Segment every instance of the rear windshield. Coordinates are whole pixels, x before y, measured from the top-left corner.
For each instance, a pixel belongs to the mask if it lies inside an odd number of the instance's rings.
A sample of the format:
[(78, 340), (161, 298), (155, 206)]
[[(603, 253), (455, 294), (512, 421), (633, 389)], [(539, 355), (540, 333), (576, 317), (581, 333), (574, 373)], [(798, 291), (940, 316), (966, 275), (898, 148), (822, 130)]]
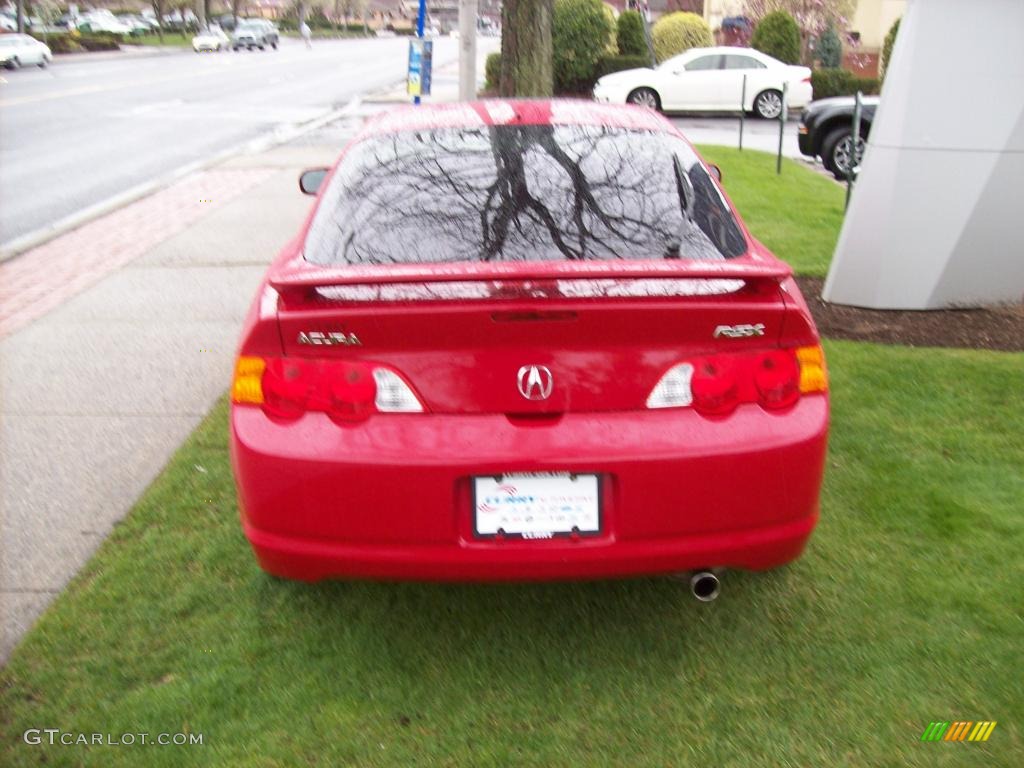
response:
[(688, 144), (669, 134), (607, 127), (530, 125), (437, 129), (401, 132), (369, 137), (350, 149), (333, 177), (316, 214), (305, 244), (305, 259), (320, 265), (440, 263), (464, 261), (539, 261), (641, 259), (726, 259), (745, 253), (746, 242), (724, 198)]

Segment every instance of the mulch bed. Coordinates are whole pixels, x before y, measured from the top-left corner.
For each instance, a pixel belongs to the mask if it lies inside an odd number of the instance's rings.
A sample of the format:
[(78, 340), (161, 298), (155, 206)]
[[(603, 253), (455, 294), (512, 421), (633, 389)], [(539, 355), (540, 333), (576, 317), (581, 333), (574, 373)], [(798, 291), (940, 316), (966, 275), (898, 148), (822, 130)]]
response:
[(1019, 304), (982, 309), (961, 309), (914, 311), (865, 309), (826, 303), (820, 298), (824, 280), (818, 278), (798, 277), (797, 281), (815, 319), (819, 331), (823, 337), (909, 346), (955, 347), (1008, 351), (1024, 351), (1024, 305)]

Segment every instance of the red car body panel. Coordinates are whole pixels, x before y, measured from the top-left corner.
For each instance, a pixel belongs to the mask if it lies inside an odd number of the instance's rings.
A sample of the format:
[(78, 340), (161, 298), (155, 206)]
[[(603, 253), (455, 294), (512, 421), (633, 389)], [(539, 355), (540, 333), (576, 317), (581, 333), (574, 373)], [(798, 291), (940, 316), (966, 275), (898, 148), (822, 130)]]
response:
[[(780, 410), (745, 401), (725, 416), (706, 415), (690, 407), (648, 409), (645, 400), (666, 370), (684, 359), (818, 345), (816, 329), (789, 269), (743, 230), (748, 252), (724, 261), (509, 262), (323, 267), (306, 262), (301, 251), (313, 213), (300, 234), (273, 263), (245, 322), (239, 356), (346, 361), (389, 368), (406, 381), (424, 406), (424, 413), (374, 413), (365, 419), (345, 424), (318, 410), (282, 420), (253, 405), (232, 403), (231, 448), (243, 527), (262, 568), (280, 576), (308, 580), (336, 577), (449, 580), (515, 580), (612, 577), (722, 567), (766, 569), (799, 557), (817, 520), (828, 428), (828, 393), (811, 391)], [(599, 475), (601, 529), (598, 534), (537, 540), (477, 537), (474, 533), (472, 479), (477, 476), (548, 471)], [(520, 101), (515, 108), (520, 124), (577, 120), (679, 135), (668, 122), (645, 110)], [(495, 119), (502, 101), (398, 111), (369, 126), (362, 135)], [(667, 295), (566, 295), (570, 282), (600, 280), (616, 286), (640, 280), (677, 281)], [(559, 385), (546, 400), (526, 400), (516, 388), (516, 370), (526, 364), (547, 365)], [(348, 286), (393, 286), (414, 292), (422, 285), (446, 284), (456, 293), (427, 300), (366, 298), (343, 292)], [(313, 328), (358, 335), (359, 345), (313, 346), (296, 341)], [(722, 339), (717, 329), (761, 325), (762, 335)], [(491, 294), (459, 299), (458, 285), (487, 281)], [(688, 295), (685, 286), (720, 286), (731, 279), (736, 287)]]

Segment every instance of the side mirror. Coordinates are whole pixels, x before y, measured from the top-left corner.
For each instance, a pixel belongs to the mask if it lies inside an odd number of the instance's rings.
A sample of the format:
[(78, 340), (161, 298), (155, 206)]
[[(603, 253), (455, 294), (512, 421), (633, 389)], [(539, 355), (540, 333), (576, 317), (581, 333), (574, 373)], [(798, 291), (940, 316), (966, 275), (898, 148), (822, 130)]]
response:
[(305, 170), (300, 174), (299, 181), (299, 187), (302, 192), (307, 195), (316, 195), (325, 178), (329, 171), (329, 168), (315, 168)]
[(719, 166), (715, 164), (708, 164), (708, 168), (711, 174), (718, 182), (722, 182), (722, 172)]

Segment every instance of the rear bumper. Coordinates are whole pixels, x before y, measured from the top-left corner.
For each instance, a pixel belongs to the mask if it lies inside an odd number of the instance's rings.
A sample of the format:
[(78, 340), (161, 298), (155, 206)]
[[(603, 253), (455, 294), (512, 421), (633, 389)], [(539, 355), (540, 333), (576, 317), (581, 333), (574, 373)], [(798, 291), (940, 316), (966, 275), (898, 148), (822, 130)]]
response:
[(765, 528), (651, 541), (508, 542), (475, 546), (465, 543), (431, 546), (351, 544), (310, 540), (271, 534), (242, 523), (261, 567), (271, 574), (310, 582), (333, 577), (443, 581), (517, 581), (622, 577), (642, 574), (675, 573), (720, 565), (757, 570), (772, 568), (796, 559), (801, 553), (817, 521), (817, 510), (808, 517)]
[[(815, 525), (826, 444), (828, 405), (824, 396), (808, 396), (786, 414), (767, 413), (756, 406), (743, 406), (726, 420), (710, 421), (689, 410), (567, 415), (545, 426), (515, 424), (504, 416), (378, 415), (357, 426), (339, 426), (322, 414), (310, 413), (289, 424), (274, 423), (257, 407), (232, 408), (232, 454), (244, 530), (262, 567), (275, 575), (305, 580), (341, 577), (429, 580), (520, 580), (612, 577), (682, 571), (705, 567), (772, 568), (798, 557)], [(602, 532), (596, 537), (528, 541), (480, 539), (473, 534), (471, 477), (519, 471), (569, 471), (601, 475)]]

